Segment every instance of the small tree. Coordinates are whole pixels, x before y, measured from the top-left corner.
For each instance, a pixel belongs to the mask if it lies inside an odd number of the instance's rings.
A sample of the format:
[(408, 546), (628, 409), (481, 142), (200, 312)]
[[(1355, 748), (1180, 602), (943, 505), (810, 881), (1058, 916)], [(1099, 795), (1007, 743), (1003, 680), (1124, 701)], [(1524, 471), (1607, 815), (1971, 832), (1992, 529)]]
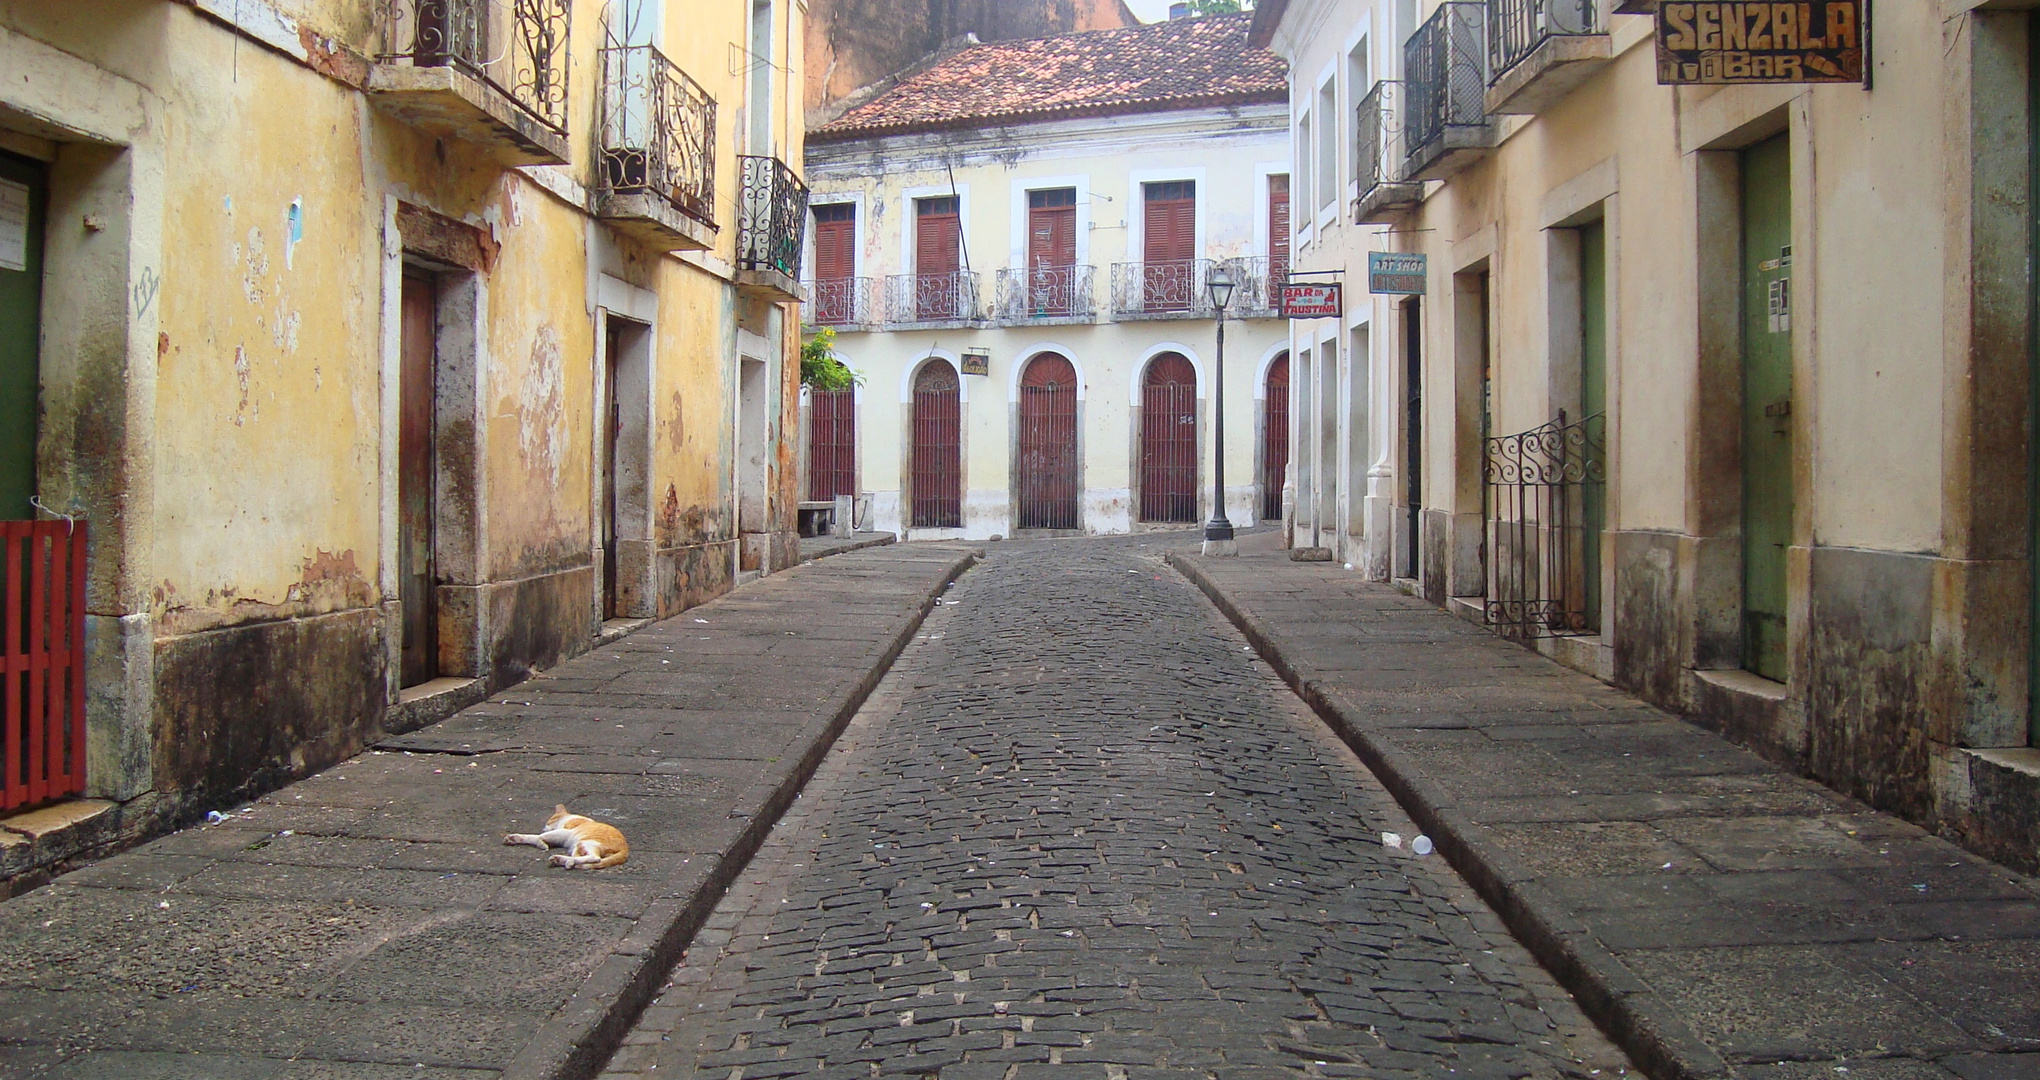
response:
[(801, 354), (801, 383), (817, 390), (834, 391), (851, 389), (862, 380), (833, 355), (834, 328), (823, 327), (803, 343)]
[(1253, 10), (1253, 0), (1187, 0), (1193, 15), (1226, 14), (1238, 13)]

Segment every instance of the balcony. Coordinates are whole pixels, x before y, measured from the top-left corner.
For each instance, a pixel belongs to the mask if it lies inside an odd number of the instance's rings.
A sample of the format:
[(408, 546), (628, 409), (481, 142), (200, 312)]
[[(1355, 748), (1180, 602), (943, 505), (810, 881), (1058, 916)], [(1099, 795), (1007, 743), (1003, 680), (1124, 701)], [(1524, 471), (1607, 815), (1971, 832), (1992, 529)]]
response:
[(420, 128), (487, 148), (508, 166), (567, 163), (568, 51), (571, 0), (381, 0), (382, 43), (367, 83), (376, 107)]
[(1246, 319), (1280, 317), (1280, 291), (1288, 276), (1288, 266), (1285, 260), (1273, 260), (1264, 256), (1250, 256), (1220, 260), (1220, 264), (1237, 285), (1227, 312), (1230, 318)]
[(888, 324), (903, 328), (938, 328), (966, 326), (982, 321), (984, 317), (979, 290), (979, 276), (973, 271), (956, 271), (947, 273), (894, 275), (885, 279), (885, 319)]
[(810, 326), (826, 326), (849, 330), (869, 329), (876, 321), (872, 304), (873, 279), (860, 277), (824, 280), (811, 280), (805, 285), (804, 319)]
[(714, 163), (716, 104), (703, 89), (650, 45), (605, 47), (600, 52), (602, 74), (600, 156), (596, 213), (612, 227), (662, 251), (706, 250), (714, 246)]
[(1129, 262), (1112, 264), (1112, 316), (1116, 320), (1211, 318), (1212, 313), (1205, 281), (1217, 263), (1208, 259), (1158, 262)]
[(999, 270), (996, 287), (995, 317), (1003, 324), (1014, 325), (1033, 324), (1088, 323), (1096, 320), (1096, 307), (1093, 294), (1095, 268), (1088, 265), (1071, 265)]
[(1353, 211), (1357, 223), (1389, 223), (1421, 201), (1422, 183), (1404, 180), (1404, 119), (1406, 100), (1404, 84), (1399, 81), (1378, 81), (1363, 98), (1357, 110), (1356, 178), (1358, 193)]
[(1485, 96), (1487, 111), (1496, 114), (1536, 114), (1547, 110), (1608, 64), (1611, 56), (1610, 40), (1596, 0), (1488, 0), (1488, 30), (1490, 83)]
[(740, 156), (741, 180), (737, 267), (739, 291), (748, 295), (772, 301), (801, 300), (799, 275), (809, 190), (783, 161), (773, 157)]
[(1410, 37), (1404, 47), (1406, 117), (1404, 122), (1405, 158), (1402, 176), (1407, 181), (1442, 180), (1485, 156), (1494, 143), (1494, 129), (1485, 107), (1486, 75), (1485, 6), (1479, 3), (1456, 0), (1442, 4)]

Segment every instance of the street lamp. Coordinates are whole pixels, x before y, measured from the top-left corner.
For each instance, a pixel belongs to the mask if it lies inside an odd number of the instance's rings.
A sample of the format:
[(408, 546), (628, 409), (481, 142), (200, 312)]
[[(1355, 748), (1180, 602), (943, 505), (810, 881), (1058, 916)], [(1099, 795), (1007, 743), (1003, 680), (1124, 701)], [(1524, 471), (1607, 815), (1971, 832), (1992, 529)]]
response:
[(1217, 327), (1217, 346), (1214, 367), (1214, 443), (1215, 453), (1212, 516), (1205, 526), (1202, 555), (1237, 555), (1235, 533), (1225, 510), (1224, 451), (1224, 398), (1223, 357), (1225, 316), (1236, 285), (1223, 266), (1218, 266), (1207, 276), (1206, 287), (1215, 312)]

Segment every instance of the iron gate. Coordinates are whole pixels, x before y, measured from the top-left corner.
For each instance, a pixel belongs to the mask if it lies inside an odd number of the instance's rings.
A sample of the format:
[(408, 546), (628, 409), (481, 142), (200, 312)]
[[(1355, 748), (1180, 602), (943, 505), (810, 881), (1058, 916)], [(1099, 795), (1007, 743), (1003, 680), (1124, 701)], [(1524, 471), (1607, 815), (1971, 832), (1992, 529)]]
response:
[(855, 495), (854, 460), (854, 390), (827, 391), (810, 389), (809, 451), (809, 500), (828, 501), (837, 495)]
[(0, 626), (0, 677), (4, 677), (4, 690), (0, 690), (0, 725), (4, 725), (4, 743), (0, 743), (0, 811), (42, 803), (84, 791), (86, 766), (84, 621), (86, 562), (86, 526), (75, 522), (0, 521), (0, 589), (4, 589), (4, 626)]
[(1290, 404), (1289, 357), (1285, 352), (1271, 364), (1267, 377), (1265, 402), (1264, 437), (1262, 460), (1262, 520), (1277, 521), (1282, 518), (1283, 489), (1289, 457)]
[(1555, 420), (1530, 430), (1486, 440), (1485, 471), (1488, 558), (1486, 620), (1500, 635), (1517, 640), (1596, 633), (1599, 613), (1590, 609), (1586, 576), (1599, 568), (1587, 565), (1589, 519), (1586, 506), (1588, 489), (1604, 485), (1604, 415), (1598, 413), (1572, 423), (1562, 409)]
[(1074, 368), (1064, 357), (1046, 354), (1029, 363), (1020, 390), (1017, 477), (1019, 493), (1019, 527), (1031, 529), (1076, 529), (1078, 525), (1076, 394)]
[(916, 378), (913, 407), (912, 488), (911, 526), (926, 528), (961, 528), (960, 426), (960, 386), (956, 372), (944, 361), (933, 361)]
[(1164, 354), (1151, 364), (1143, 386), (1141, 429), (1142, 484), (1140, 497), (1142, 522), (1197, 522), (1196, 492), (1197, 462), (1195, 374), (1188, 361), (1177, 354)]

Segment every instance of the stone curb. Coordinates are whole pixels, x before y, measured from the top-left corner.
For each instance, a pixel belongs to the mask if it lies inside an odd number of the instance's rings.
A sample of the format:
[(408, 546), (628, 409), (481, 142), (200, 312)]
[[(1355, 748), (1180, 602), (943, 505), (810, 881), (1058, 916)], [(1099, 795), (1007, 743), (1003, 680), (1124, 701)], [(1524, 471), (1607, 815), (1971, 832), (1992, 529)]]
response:
[(812, 554), (804, 554), (800, 560), (803, 564), (846, 553), (882, 546), (888, 546), (897, 543), (897, 537), (889, 532), (861, 541), (839, 547), (835, 547)]
[(748, 816), (748, 823), (711, 867), (693, 880), (691, 894), (652, 902), (581, 988), (544, 1024), (501, 1074), (502, 1080), (587, 1080), (597, 1075), (628, 1034), (642, 1010), (655, 999), (666, 975), (819, 765), (846, 726), (913, 637), (946, 588), (984, 556), (982, 550), (972, 550), (953, 561), (887, 647), (881, 659), (842, 698), (827, 722), (798, 757), (785, 760), (770, 793), (756, 806), (732, 808)]
[(1213, 602), (1278, 674), (1363, 761), (1420, 827), (1432, 837), (1437, 849), (1499, 915), (1510, 930), (1577, 1000), (1584, 1012), (1654, 1080), (1719, 1080), (1730, 1075), (1726, 1064), (1675, 1011), (1593, 936), (1578, 916), (1512, 860), (1489, 845), (1482, 827), (1452, 806), (1450, 798), (1393, 744), (1365, 727), (1359, 711), (1318, 678), (1310, 664), (1257, 618), (1237, 607), (1191, 556), (1172, 551), (1165, 559)]

